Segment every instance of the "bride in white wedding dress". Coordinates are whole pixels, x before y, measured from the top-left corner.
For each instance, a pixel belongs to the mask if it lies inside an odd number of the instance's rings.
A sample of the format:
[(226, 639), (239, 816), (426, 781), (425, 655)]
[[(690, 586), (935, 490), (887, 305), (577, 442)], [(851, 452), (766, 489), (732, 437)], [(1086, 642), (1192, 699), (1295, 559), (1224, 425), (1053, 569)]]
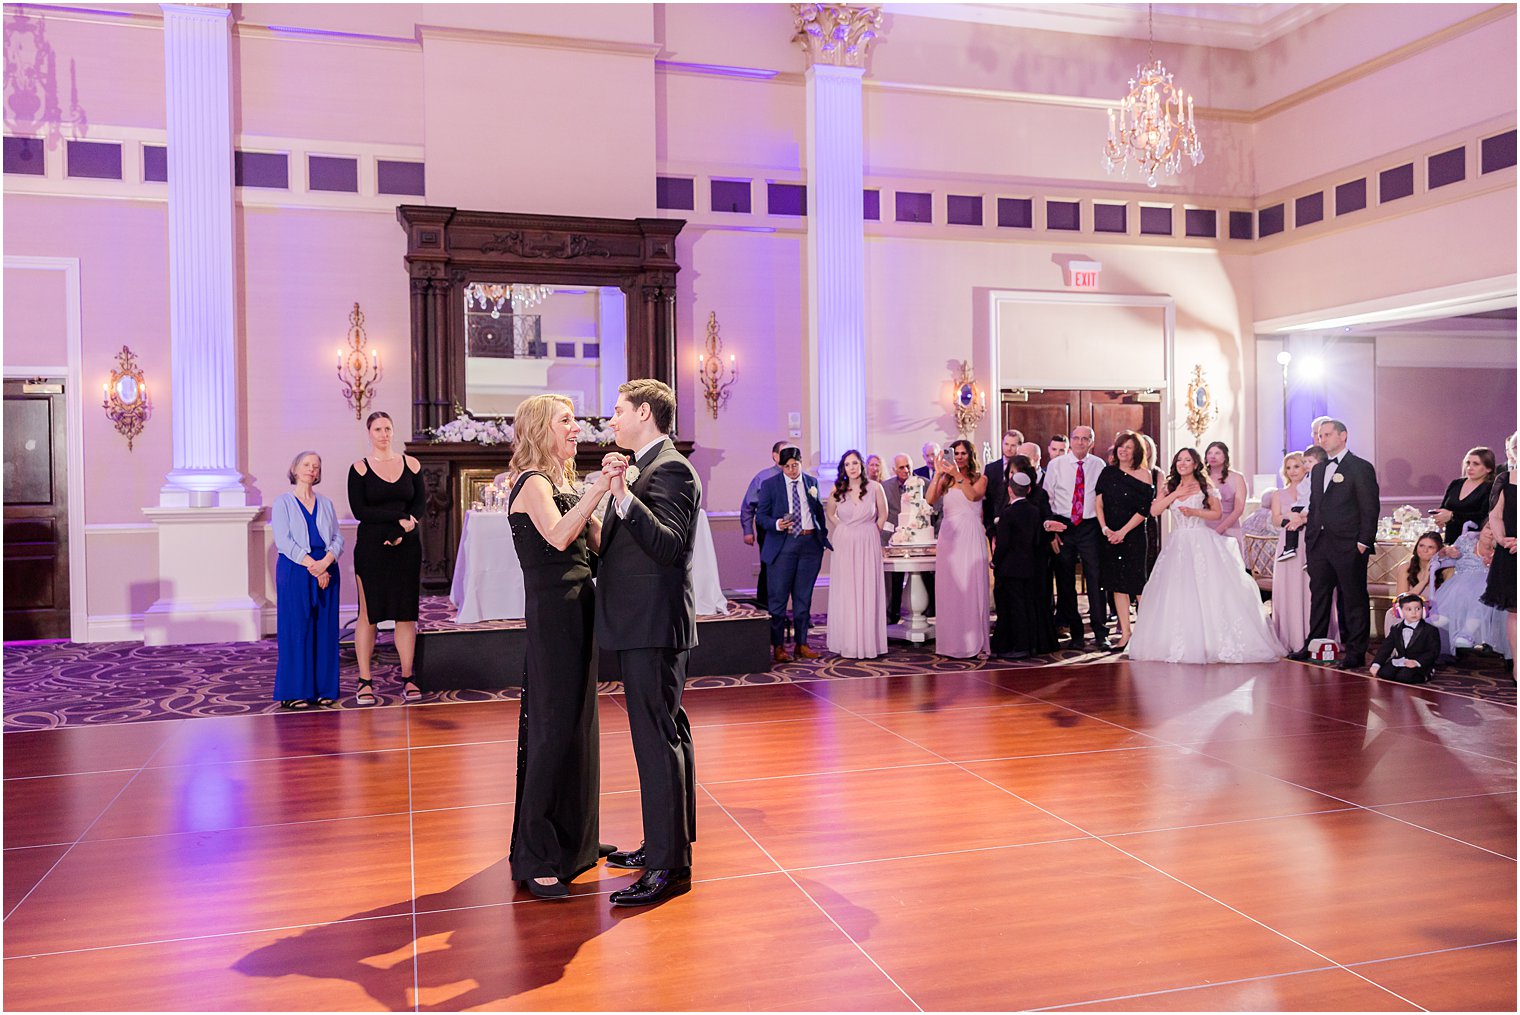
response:
[(1236, 540), (1219, 536), (1206, 524), (1222, 516), (1218, 495), (1210, 496), (1200, 457), (1194, 449), (1182, 448), (1174, 457), (1164, 493), (1152, 502), (1152, 515), (1170, 511), (1173, 525), (1144, 590), (1141, 609), (1128, 649), (1130, 659), (1184, 663), (1232, 663), (1277, 661), (1286, 653), (1263, 616), (1259, 590), (1246, 570)]

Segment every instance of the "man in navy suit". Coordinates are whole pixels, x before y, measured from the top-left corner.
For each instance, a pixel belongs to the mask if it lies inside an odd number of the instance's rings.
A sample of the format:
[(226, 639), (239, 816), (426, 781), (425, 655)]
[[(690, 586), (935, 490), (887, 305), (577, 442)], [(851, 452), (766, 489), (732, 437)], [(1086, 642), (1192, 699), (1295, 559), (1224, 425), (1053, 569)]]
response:
[[(1343, 422), (1326, 417), (1316, 427), (1316, 443), (1328, 454), (1328, 461), (1315, 465), (1310, 475), (1308, 513), (1295, 515), (1289, 528), (1305, 528), (1308, 553), (1307, 567), (1310, 581), (1310, 641), (1327, 637), (1333, 598), (1345, 652), (1335, 666), (1341, 670), (1363, 667), (1370, 637), (1370, 610), (1367, 580), (1369, 556), (1375, 547), (1380, 495), (1374, 465), (1347, 451), (1348, 431)], [(1307, 644), (1287, 657), (1299, 661), (1308, 659)]]
[[(792, 628), (797, 657), (814, 660), (820, 655), (807, 644), (812, 596), (825, 548), (832, 548), (827, 538), (825, 512), (818, 496), (817, 479), (802, 472), (801, 450), (789, 446), (780, 450), (779, 461), (783, 473), (763, 482), (756, 512), (757, 527), (764, 527), (769, 535), (762, 547), (762, 560), (768, 572), (768, 609), (771, 619), (771, 639), (775, 662), (792, 661), (785, 644), (788, 625)], [(790, 622), (787, 613), (788, 599), (791, 604)]]

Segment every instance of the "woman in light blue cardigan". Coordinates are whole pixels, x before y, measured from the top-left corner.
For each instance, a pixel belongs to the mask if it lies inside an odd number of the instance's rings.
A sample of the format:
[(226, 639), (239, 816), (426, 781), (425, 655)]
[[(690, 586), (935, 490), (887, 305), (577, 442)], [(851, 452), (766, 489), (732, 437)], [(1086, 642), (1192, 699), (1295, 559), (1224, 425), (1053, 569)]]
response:
[(339, 692), (338, 637), (339, 570), (335, 565), (343, 546), (333, 502), (312, 489), (321, 481), (321, 459), (314, 451), (297, 454), (287, 474), (295, 490), (280, 496), (272, 506), (271, 525), (278, 554), (276, 569), (278, 658), (273, 696), (284, 709), (297, 711), (333, 704)]

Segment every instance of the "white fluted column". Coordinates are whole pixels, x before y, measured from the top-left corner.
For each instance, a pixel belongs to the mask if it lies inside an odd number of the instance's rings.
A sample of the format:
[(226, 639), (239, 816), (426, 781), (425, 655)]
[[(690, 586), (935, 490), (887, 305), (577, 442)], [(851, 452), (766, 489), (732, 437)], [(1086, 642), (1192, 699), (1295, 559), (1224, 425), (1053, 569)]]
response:
[(796, 40), (808, 55), (809, 67), (806, 73), (808, 214), (808, 319), (810, 360), (815, 383), (814, 407), (821, 474), (830, 475), (845, 451), (866, 447), (866, 401), (863, 176), (863, 81), (868, 44), (875, 39), (882, 19), (878, 8), (817, 4), (794, 4)]
[(142, 621), (145, 642), (150, 645), (259, 640), (262, 634), (262, 577), (250, 563), (264, 557), (249, 526), (261, 509), (249, 504), (237, 461), (238, 431), (233, 215), (234, 201), (230, 11), (224, 7), (163, 4), (168, 162), (168, 287), (170, 306), (172, 468), (165, 478), (158, 507), (143, 509), (158, 529), (159, 594)]
[(237, 463), (237, 423), (235, 317), (236, 286), (233, 238), (234, 183), (230, 51), (231, 14), (226, 8), (163, 4), (165, 46), (171, 356), (171, 417), (173, 460), (159, 501), (162, 506), (241, 506), (248, 502)]

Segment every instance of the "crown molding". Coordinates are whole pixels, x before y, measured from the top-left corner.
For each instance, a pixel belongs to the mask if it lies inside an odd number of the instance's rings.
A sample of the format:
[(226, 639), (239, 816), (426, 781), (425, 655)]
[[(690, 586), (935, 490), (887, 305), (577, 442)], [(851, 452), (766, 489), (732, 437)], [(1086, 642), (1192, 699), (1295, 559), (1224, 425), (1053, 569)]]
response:
[(654, 60), (663, 49), (660, 43), (636, 43), (547, 35), (417, 24), (417, 36), (424, 44), (430, 39), (595, 53), (626, 56)]

